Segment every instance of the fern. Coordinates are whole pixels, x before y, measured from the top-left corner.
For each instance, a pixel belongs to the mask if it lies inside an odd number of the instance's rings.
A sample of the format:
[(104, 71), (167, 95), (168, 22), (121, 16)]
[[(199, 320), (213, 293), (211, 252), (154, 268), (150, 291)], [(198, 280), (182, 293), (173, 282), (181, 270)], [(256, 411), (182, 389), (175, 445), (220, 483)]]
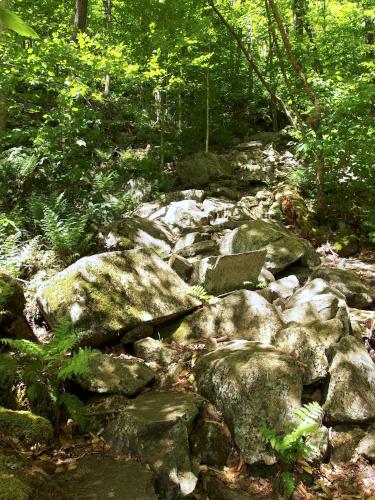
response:
[(199, 285), (197, 285), (189, 287), (189, 292), (188, 290), (189, 295), (193, 296), (203, 301), (207, 302), (213, 298), (214, 298), (214, 296), (207, 293), (207, 292), (203, 286)]
[(79, 427), (81, 431), (84, 431), (87, 423), (87, 415), (85, 406), (83, 402), (76, 396), (67, 392), (60, 395), (58, 399), (58, 405), (64, 409), (68, 416), (72, 418), (72, 420), (76, 422)]
[(87, 348), (81, 348), (68, 360), (67, 360), (57, 374), (57, 378), (64, 380), (86, 374), (90, 372), (90, 361), (95, 354), (98, 354), (99, 351), (94, 350)]
[(318, 432), (322, 417), (323, 411), (318, 403), (312, 402), (294, 411), (296, 422), (290, 425), (290, 429), (288, 433), (283, 436), (278, 435), (274, 429), (263, 426), (261, 432), (264, 441), (272, 447), (280, 460), (286, 463), (292, 463), (300, 457), (308, 457), (313, 450), (305, 441), (307, 437), (314, 433)]
[(62, 216), (55, 210), (45, 205), (43, 212), (43, 218), (41, 224), (45, 237), (53, 250), (61, 257), (66, 260), (70, 260), (75, 257), (80, 255), (88, 246), (88, 241), (86, 235), (86, 227), (88, 223), (89, 213), (85, 213), (80, 215), (69, 211)]
[(281, 476), (282, 481), (283, 485), (283, 493), (284, 497), (289, 498), (292, 496), (296, 487), (294, 478), (292, 474), (288, 472), (283, 472)]
[(0, 268), (9, 274), (15, 276), (18, 274), (20, 266), (18, 257), (19, 253), (19, 245), (22, 235), (15, 223), (2, 214), (0, 214)]
[(69, 320), (65, 318), (57, 324), (53, 332), (53, 338), (50, 343), (40, 345), (27, 340), (1, 339), (0, 342), (8, 346), (14, 353), (15, 364), (9, 364), (0, 371), (0, 384), (2, 379), (6, 382), (6, 377), (11, 375), (8, 371), (12, 370), (13, 377), (26, 385), (28, 398), (33, 405), (41, 411), (47, 408), (51, 411), (51, 403), (56, 405), (54, 418), (59, 414), (58, 408), (65, 409), (67, 414), (82, 428), (84, 424), (83, 405), (78, 398), (65, 392), (64, 382), (68, 379), (90, 372), (89, 359), (98, 353), (88, 348), (81, 348), (75, 352), (71, 352), (76, 348), (79, 341), (76, 331)]

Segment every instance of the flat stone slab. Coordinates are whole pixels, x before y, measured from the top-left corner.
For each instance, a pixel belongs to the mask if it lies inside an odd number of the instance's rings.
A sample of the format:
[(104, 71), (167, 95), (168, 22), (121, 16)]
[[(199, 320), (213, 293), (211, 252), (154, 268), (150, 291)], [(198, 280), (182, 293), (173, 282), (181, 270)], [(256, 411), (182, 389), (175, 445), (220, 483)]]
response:
[(197, 416), (204, 399), (195, 394), (180, 392), (153, 392), (145, 392), (137, 398), (128, 406), (121, 411), (117, 418), (110, 422), (104, 431), (103, 436), (109, 444), (119, 451), (130, 454), (151, 468), (157, 479), (157, 490), (161, 498), (172, 500), (189, 494), (194, 491), (198, 478), (198, 472), (190, 457), (189, 435), (192, 430), (193, 422)]
[(217, 295), (245, 288), (246, 282), (256, 284), (257, 280), (266, 258), (266, 250), (255, 251), (235, 254), (209, 257), (201, 259), (196, 265), (192, 278), (193, 283), (201, 285), (210, 293)]

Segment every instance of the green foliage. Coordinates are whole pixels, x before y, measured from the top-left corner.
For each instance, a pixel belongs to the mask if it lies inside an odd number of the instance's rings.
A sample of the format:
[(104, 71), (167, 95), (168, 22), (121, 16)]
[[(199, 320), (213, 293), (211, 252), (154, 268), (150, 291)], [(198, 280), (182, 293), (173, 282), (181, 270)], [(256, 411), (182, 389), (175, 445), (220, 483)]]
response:
[(18, 245), (21, 239), (21, 232), (17, 227), (13, 221), (12, 221), (0, 213), (0, 268), (5, 272), (13, 276), (17, 275), (19, 270), (18, 251)]
[(85, 419), (84, 405), (76, 396), (67, 392), (64, 385), (64, 381), (90, 372), (89, 361), (97, 352), (87, 348), (77, 348), (78, 340), (77, 333), (71, 325), (69, 319), (64, 319), (54, 327), (52, 340), (48, 343), (41, 345), (27, 340), (1, 339), (2, 343), (6, 345), (13, 352), (14, 358), (2, 358), (6, 361), (0, 370), (1, 380), (8, 383), (11, 376), (14, 384), (18, 381), (27, 387), (27, 395), (33, 408), (42, 413), (47, 413), (49, 417), (58, 420), (61, 410), (75, 421), (83, 431)]
[(372, 217), (364, 220), (363, 223), (363, 227), (367, 234), (368, 239), (371, 244), (375, 245), (375, 215)]
[(289, 463), (293, 463), (300, 457), (308, 457), (313, 450), (306, 443), (306, 438), (319, 431), (319, 428), (323, 413), (322, 409), (318, 403), (314, 402), (305, 405), (294, 411), (296, 421), (289, 426), (287, 433), (283, 435), (279, 435), (275, 429), (264, 426), (261, 429), (262, 436), (265, 442), (269, 444), (276, 453), (278, 457), (282, 462)]
[(86, 229), (89, 217), (89, 213), (77, 214), (72, 212), (68, 212), (61, 216), (51, 208), (46, 206), (43, 211), (43, 217), (41, 224), (44, 234), (51, 247), (59, 256), (68, 261), (82, 254), (89, 246)]
[(203, 286), (199, 285), (195, 285), (190, 287), (189, 286), (189, 291), (188, 293), (192, 296), (197, 298), (202, 301), (207, 302), (213, 298), (214, 298), (214, 296), (207, 293), (207, 292)]
[(296, 487), (294, 478), (292, 474), (288, 472), (283, 472), (281, 476), (282, 481), (283, 485), (283, 493), (284, 497), (289, 498), (291, 497)]
[(39, 38), (39, 35), (27, 24), (17, 15), (13, 12), (0, 6), (0, 22), (5, 26), (11, 30), (23, 36), (28, 37), (35, 38)]

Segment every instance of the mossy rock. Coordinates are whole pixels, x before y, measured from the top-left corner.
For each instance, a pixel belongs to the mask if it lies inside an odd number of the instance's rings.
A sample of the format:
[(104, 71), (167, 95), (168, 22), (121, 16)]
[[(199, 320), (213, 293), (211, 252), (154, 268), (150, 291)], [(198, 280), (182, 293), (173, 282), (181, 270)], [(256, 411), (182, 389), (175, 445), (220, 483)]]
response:
[(53, 428), (50, 422), (46, 418), (36, 415), (29, 411), (15, 411), (0, 407), (0, 432), (10, 437), (14, 437), (27, 444), (32, 445), (36, 443), (47, 443), (51, 441), (53, 437)]

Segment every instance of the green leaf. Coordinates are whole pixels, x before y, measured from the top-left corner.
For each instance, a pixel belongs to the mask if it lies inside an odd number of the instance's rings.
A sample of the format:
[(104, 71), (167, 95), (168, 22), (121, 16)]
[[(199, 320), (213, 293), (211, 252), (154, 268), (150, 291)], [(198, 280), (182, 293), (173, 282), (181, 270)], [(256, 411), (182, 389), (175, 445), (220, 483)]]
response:
[(17, 15), (13, 12), (0, 6), (0, 21), (3, 25), (17, 33), (23, 36), (28, 37), (35, 38), (39, 38), (39, 35), (28, 25)]

